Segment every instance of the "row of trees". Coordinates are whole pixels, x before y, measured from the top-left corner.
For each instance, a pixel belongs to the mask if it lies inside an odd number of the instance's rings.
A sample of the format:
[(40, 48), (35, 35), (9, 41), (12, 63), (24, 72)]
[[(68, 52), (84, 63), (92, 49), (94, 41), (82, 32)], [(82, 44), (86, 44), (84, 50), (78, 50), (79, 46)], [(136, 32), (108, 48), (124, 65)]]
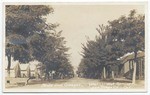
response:
[(137, 15), (135, 10), (131, 10), (129, 15), (127, 16), (122, 16), (119, 18), (112, 21), (108, 21), (109, 24), (107, 26), (101, 25), (98, 26), (100, 27), (95, 29), (100, 33), (98, 34), (100, 35), (96, 36), (95, 41), (89, 40), (87, 42), (85, 46), (83, 43), (83, 50), (82, 54), (83, 58), (78, 68), (77, 74), (78, 72), (78, 76), (88, 78), (97, 78), (104, 79), (109, 77), (113, 77), (114, 72), (111, 71), (115, 71), (118, 66), (120, 62), (118, 59), (119, 58), (125, 54), (129, 52), (134, 52), (134, 59), (135, 63), (134, 66), (133, 81), (131, 82), (135, 83), (136, 70), (137, 54), (138, 51), (144, 51), (144, 46), (145, 24), (144, 20), (145, 16), (140, 14), (141, 15)]
[(51, 6), (39, 5), (6, 5), (5, 11), (6, 15), (6, 55), (8, 59), (8, 68), (7, 66), (8, 73), (10, 73), (11, 61), (11, 57), (12, 59), (17, 60), (21, 63), (27, 63), (32, 60), (37, 60), (43, 64), (45, 75), (48, 79), (50, 72), (55, 71), (55, 73), (60, 73), (58, 74), (62, 76), (66, 76), (70, 77), (74, 74), (73, 69), (69, 61), (69, 56), (67, 53), (68, 49), (70, 49), (65, 46), (66, 41), (65, 41), (64, 37), (60, 36), (62, 31), (58, 32), (57, 33), (56, 28), (60, 25), (56, 24), (48, 23), (47, 24), (45, 16), (54, 12), (53, 8)]

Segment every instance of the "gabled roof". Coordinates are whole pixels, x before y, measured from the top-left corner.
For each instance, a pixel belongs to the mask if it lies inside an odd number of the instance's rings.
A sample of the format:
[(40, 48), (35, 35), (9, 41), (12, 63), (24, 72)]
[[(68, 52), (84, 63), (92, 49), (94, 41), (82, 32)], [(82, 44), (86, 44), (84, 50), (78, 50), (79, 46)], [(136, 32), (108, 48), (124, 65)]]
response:
[(30, 64), (29, 67), (30, 65), (30, 70), (35, 70), (36, 69), (36, 65), (34, 64)]
[[(11, 68), (9, 68), (13, 70), (15, 67), (15, 66), (19, 64), (21, 70), (28, 70), (26, 69), (30, 68), (30, 70), (36, 70), (39, 63), (39, 62), (35, 60), (30, 62), (26, 64), (21, 64), (17, 61), (14, 61), (12, 57), (11, 60)], [(8, 63), (8, 61), (6, 57), (5, 64), (5, 69), (7, 69)]]
[(23, 70), (27, 70), (29, 68), (29, 64), (20, 64), (20, 69)]
[(32, 60), (34, 61), (29, 62), (30, 66), (30, 69), (33, 70), (37, 69), (37, 68), (40, 63), (40, 62), (36, 60)]

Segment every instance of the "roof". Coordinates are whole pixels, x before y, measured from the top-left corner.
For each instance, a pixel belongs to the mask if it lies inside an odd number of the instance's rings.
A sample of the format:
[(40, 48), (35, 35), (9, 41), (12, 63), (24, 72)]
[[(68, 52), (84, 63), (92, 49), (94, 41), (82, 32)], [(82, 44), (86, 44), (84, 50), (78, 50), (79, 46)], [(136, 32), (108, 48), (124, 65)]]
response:
[(28, 65), (30, 66), (30, 70), (35, 70), (36, 69), (36, 65), (32, 64)]
[(20, 64), (21, 71), (22, 70), (27, 70), (29, 66), (29, 64)]
[(33, 64), (36, 65), (40, 64), (40, 62), (36, 60), (32, 60), (34, 61), (30, 61), (29, 64)]
[[(128, 62), (126, 61), (130, 60), (133, 60), (134, 58), (134, 53), (132, 52), (133, 53), (128, 53), (118, 59), (122, 61), (122, 63)], [(137, 58), (144, 57), (145, 55), (145, 53), (141, 51), (140, 50), (137, 54)]]
[(35, 60), (34, 60), (30, 62), (29, 61), (30, 67), (31, 70), (35, 70), (38, 66), (40, 63), (39, 61)]
[[(11, 60), (11, 68), (9, 68), (13, 70), (15, 66), (19, 63), (21, 71), (22, 70), (27, 70), (29, 66), (30, 70), (36, 70), (34, 69), (38, 68), (38, 64), (40, 64), (40, 62), (35, 60), (30, 62), (26, 64), (20, 64), (19, 61), (14, 61), (12, 57)], [(6, 56), (5, 63), (5, 69), (7, 69), (8, 63), (7, 57)]]

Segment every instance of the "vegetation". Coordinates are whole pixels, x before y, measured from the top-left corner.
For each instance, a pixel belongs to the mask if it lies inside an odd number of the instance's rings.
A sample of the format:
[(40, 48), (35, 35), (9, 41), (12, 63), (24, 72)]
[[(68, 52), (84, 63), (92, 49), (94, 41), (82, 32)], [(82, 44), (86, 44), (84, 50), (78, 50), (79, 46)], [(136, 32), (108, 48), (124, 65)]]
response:
[[(83, 47), (83, 56), (82, 60), (80, 64), (77, 72), (80, 77), (93, 78), (108, 78), (113, 77), (114, 72), (111, 72), (115, 69), (114, 67), (118, 65), (120, 63), (117, 59), (124, 55), (125, 53), (130, 52), (134, 52), (135, 55), (134, 60), (135, 60), (133, 78), (133, 84), (135, 81), (136, 64), (137, 56), (137, 52), (140, 51), (144, 51), (144, 34), (145, 29), (144, 22), (144, 16), (142, 15), (137, 15), (135, 10), (131, 10), (130, 14), (127, 16), (123, 16), (118, 19), (112, 20), (114, 21), (108, 21), (109, 25), (107, 26), (100, 25), (99, 28), (100, 26), (99, 30), (97, 27), (97, 31), (98, 31), (100, 35), (98, 37), (97, 36), (95, 41), (87, 41), (86, 47), (84, 44)], [(103, 75), (102, 73), (103, 71)]]
[(128, 17), (122, 17), (115, 22), (116, 21), (112, 21), (110, 24), (113, 26), (114, 25), (118, 27), (114, 27), (112, 30), (114, 33), (114, 28), (117, 28), (116, 33), (114, 36), (119, 40), (122, 41), (124, 41), (124, 51), (127, 52), (134, 52), (134, 58), (135, 62), (134, 67), (133, 80), (132, 82), (135, 83), (136, 71), (137, 56), (137, 52), (140, 51), (144, 51), (144, 38), (145, 32), (144, 32), (145, 30), (144, 17), (145, 19), (144, 15), (136, 15), (136, 11), (134, 10), (132, 10), (129, 15)]
[[(69, 56), (67, 53), (68, 49), (65, 45), (64, 37), (61, 37), (61, 32), (57, 32), (55, 29), (60, 25), (57, 24), (47, 23), (45, 18), (44, 17), (51, 13), (55, 12), (54, 11), (52, 7), (43, 5), (6, 5), (6, 55), (8, 59), (9, 64), (8, 65), (8, 74), (11, 66), (11, 58), (12, 56), (14, 60), (19, 60), (19, 62), (23, 63), (27, 63), (32, 60), (37, 60), (45, 65), (43, 69), (44, 69), (45, 77), (49, 79), (49, 73), (53, 71), (59, 71), (63, 76), (67, 76), (69, 77), (73, 75), (74, 74), (68, 58)], [(59, 69), (61, 68), (62, 70)]]
[[(50, 75), (53, 74), (53, 78), (70, 78), (74, 76), (74, 72), (69, 60), (69, 54), (66, 52), (70, 49), (65, 46), (66, 42), (64, 37), (61, 36), (62, 31), (56, 31), (56, 28), (60, 25), (58, 24), (47, 23), (45, 16), (54, 12), (54, 10), (51, 6), (39, 5), (6, 5), (5, 10), (6, 8), (6, 20), (5, 18), (6, 24), (6, 55), (8, 59), (8, 67), (7, 65), (8, 75), (10, 72), (11, 62), (11, 58), (17, 60), (21, 63), (27, 63), (33, 60), (37, 60), (42, 63), (41, 67), (44, 74), (45, 79), (49, 79)], [(100, 25), (96, 30), (98, 31), (99, 35), (95, 37), (95, 40), (88, 40), (86, 44), (82, 44), (83, 49), (82, 54), (83, 57), (79, 66), (77, 73), (79, 77), (90, 78), (103, 79), (114, 78), (114, 71), (118, 69), (120, 61), (118, 58), (129, 52), (134, 52), (134, 62), (135, 60), (132, 82), (135, 83), (136, 69), (137, 57), (138, 51), (144, 51), (145, 49), (144, 43), (145, 33), (145, 21), (144, 23), (145, 16), (140, 14), (140, 15), (136, 14), (136, 10), (131, 10), (129, 16), (122, 16), (119, 18), (112, 21), (108, 21), (108, 26)]]

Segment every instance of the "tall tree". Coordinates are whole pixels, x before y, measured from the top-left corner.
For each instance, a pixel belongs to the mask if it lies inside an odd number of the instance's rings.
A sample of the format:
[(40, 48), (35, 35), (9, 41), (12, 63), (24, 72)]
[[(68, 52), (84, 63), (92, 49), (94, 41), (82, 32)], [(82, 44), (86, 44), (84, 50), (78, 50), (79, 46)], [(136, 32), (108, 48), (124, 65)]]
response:
[(97, 73), (94, 71), (97, 70), (97, 67), (101, 69), (104, 68), (103, 71), (101, 70), (100, 72), (104, 72), (103, 76), (104, 76), (105, 79), (105, 68), (108, 70), (113, 69), (113, 65), (115, 64), (116, 65), (121, 62), (118, 59), (126, 53), (129, 52), (134, 52), (135, 56), (134, 59), (135, 63), (134, 66), (133, 81), (131, 82), (135, 83), (136, 70), (137, 56), (137, 52), (140, 51), (144, 51), (144, 16), (142, 15), (136, 15), (136, 11), (134, 10), (132, 10), (129, 15), (130, 16), (123, 16), (118, 19), (112, 20), (114, 21), (109, 21), (109, 25), (107, 26), (100, 25), (99, 28), (95, 29), (99, 32), (100, 35), (96, 37), (96, 40), (94, 41), (87, 41), (86, 47), (84, 44), (83, 47), (83, 58), (80, 64), (78, 69), (78, 73), (82, 73), (84, 77), (86, 77), (90, 75), (90, 73), (93, 74)]
[[(86, 47), (84, 44), (83, 47), (83, 58), (81, 62), (81, 65), (79, 65), (79, 69), (78, 73), (81, 72), (82, 74), (82, 71), (84, 75), (91, 78), (93, 77), (98, 78), (102, 78), (102, 75), (105, 80), (106, 76), (106, 68), (110, 67), (108, 66), (111, 65), (116, 64), (117, 62), (117, 55), (118, 53), (113, 49), (115, 45), (110, 44), (109, 37), (108, 39), (109, 35), (108, 37), (109, 28), (108, 26), (100, 25), (99, 28), (95, 29), (100, 33), (98, 34), (100, 35), (96, 36), (96, 40), (94, 41), (87, 41)], [(111, 72), (108, 70), (107, 70), (107, 71)], [(86, 68), (83, 67), (85, 66)], [(81, 70), (84, 69), (86, 70)], [(103, 75), (102, 73), (103, 71)]]
[[(48, 25), (43, 17), (52, 12), (53, 12), (53, 10), (52, 8), (48, 6), (38, 5), (35, 6), (31, 5), (6, 5), (5, 8), (5, 13), (6, 19), (5, 17), (6, 25), (5, 23), (6, 31), (6, 40), (9, 40), (9, 43), (6, 42), (6, 55), (8, 58), (8, 62), (9, 62), (8, 66), (8, 70), (10, 69), (11, 63), (11, 57), (12, 57), (16, 60), (18, 60), (23, 63), (25, 63), (29, 61), (30, 57), (29, 55), (31, 55), (29, 50), (28, 37), (32, 36), (35, 33), (39, 33), (44, 32), (45, 29), (53, 29), (52, 27), (55, 25)], [(20, 43), (24, 38), (24, 41), (22, 41), (27, 43)]]
[[(43, 63), (45, 66), (44, 70), (45, 69), (47, 75), (50, 71), (55, 70), (55, 71), (61, 67), (65, 68), (67, 68), (62, 66), (63, 63), (70, 67), (70, 69), (66, 69), (68, 72), (73, 69), (70, 64), (68, 56), (70, 56), (66, 53), (68, 49), (65, 45), (64, 37), (61, 37), (61, 32), (56, 32), (55, 29), (59, 25), (57, 24), (47, 23), (46, 20), (45, 16), (46, 16), (54, 11), (52, 7), (43, 5), (6, 5), (6, 40), (10, 39), (9, 40), (9, 44), (6, 45), (7, 48), (6, 55), (8, 58), (9, 65), (8, 66), (8, 70), (10, 70), (11, 62), (11, 57), (15, 58), (14, 59), (14, 60), (18, 60), (22, 63), (27, 63), (32, 59), (38, 60), (38, 61)], [(25, 43), (20, 43), (23, 39)]]
[(118, 43), (123, 44), (123, 48), (125, 53), (130, 52), (134, 52), (134, 61), (135, 61), (133, 74), (132, 83), (135, 83), (136, 75), (136, 69), (137, 59), (137, 55), (138, 51), (142, 51), (146, 50), (144, 48), (144, 42), (145, 28), (144, 15), (137, 15), (135, 10), (131, 10), (130, 14), (127, 16), (123, 16), (118, 19), (114, 20), (110, 22), (109, 23), (111, 27), (111, 36), (113, 36), (116, 40), (117, 38), (117, 42), (120, 42)]
[(21, 35), (25, 37), (27, 37), (36, 32), (38, 33), (45, 32), (45, 29), (54, 29), (52, 24), (50, 25), (46, 23), (46, 19), (43, 16), (49, 15), (48, 14), (53, 12), (53, 8), (49, 6), (41, 5), (6, 5), (5, 10), (6, 8), (6, 21), (5, 19), (6, 23), (6, 36), (10, 35), (11, 34), (17, 34)]
[[(61, 37), (61, 31), (57, 33), (56, 32), (54, 33), (47, 33), (46, 35), (44, 34), (37, 34), (33, 36), (32, 37), (30, 43), (30, 44), (32, 48), (33, 54), (33, 58), (41, 62), (45, 65), (45, 77), (47, 78), (49, 77), (49, 73), (53, 71), (57, 72), (57, 71), (64, 74), (67, 74), (67, 72), (71, 72), (72, 68), (73, 69), (71, 65), (70, 65), (69, 58), (68, 59), (69, 55), (67, 53), (68, 49), (70, 49), (65, 46), (66, 41), (65, 43), (64, 38), (65, 37)], [(67, 68), (69, 65), (70, 67), (70, 69)], [(61, 67), (64, 70), (60, 70)]]

